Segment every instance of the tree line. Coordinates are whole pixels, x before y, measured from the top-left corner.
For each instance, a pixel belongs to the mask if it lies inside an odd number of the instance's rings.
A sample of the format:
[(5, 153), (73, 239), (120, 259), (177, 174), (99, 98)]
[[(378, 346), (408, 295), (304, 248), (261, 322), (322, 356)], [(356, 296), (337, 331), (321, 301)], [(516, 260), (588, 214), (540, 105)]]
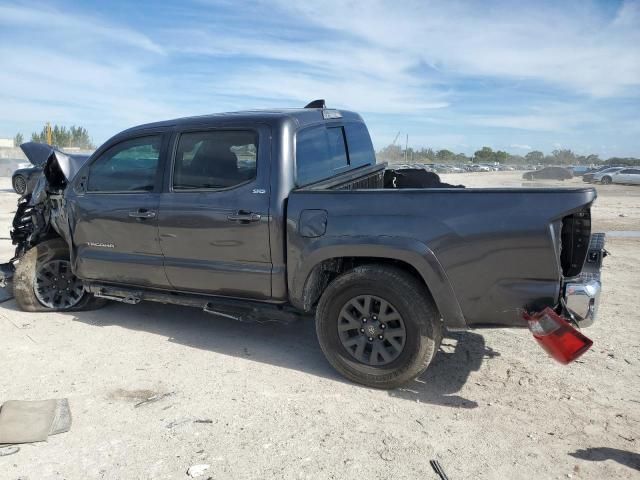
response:
[[(78, 148), (86, 150), (96, 149), (87, 130), (87, 129), (81, 126), (72, 126), (68, 128), (65, 126), (56, 125), (50, 127), (51, 139), (51, 144), (61, 148)], [(31, 141), (41, 143), (48, 143), (48, 127), (44, 126), (40, 132), (33, 132), (31, 135)], [(24, 137), (22, 133), (17, 133), (14, 138), (14, 143), (17, 147), (24, 142)]]
[(485, 146), (478, 150), (471, 156), (461, 153), (456, 153), (446, 149), (436, 151), (431, 148), (425, 148), (415, 149), (411, 148), (403, 149), (399, 146), (391, 144), (381, 149), (377, 154), (380, 159), (392, 163), (428, 163), (461, 164), (468, 163), (524, 165), (594, 165), (599, 164), (640, 166), (640, 158), (628, 157), (611, 157), (605, 160), (594, 154), (586, 155), (579, 155), (568, 149), (555, 149), (548, 155), (541, 151), (533, 150), (524, 155), (515, 155), (499, 150), (494, 151), (492, 148)]

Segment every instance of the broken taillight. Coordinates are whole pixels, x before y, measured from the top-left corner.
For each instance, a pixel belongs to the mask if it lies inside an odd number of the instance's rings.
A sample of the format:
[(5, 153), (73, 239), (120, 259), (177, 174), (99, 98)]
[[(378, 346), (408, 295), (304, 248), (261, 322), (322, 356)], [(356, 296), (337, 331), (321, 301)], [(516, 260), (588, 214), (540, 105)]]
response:
[(527, 320), (529, 328), (536, 340), (549, 355), (562, 364), (567, 364), (576, 359), (589, 349), (593, 343), (590, 339), (585, 336), (559, 315), (552, 309), (548, 307), (541, 312), (534, 314), (525, 314), (525, 319)]

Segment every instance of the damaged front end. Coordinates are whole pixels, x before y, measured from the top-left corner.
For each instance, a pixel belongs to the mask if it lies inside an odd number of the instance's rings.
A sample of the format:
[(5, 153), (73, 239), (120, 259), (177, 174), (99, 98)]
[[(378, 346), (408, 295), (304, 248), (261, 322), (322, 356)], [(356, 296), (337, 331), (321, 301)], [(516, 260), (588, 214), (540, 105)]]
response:
[(64, 192), (70, 182), (87, 160), (89, 156), (70, 156), (48, 145), (30, 142), (20, 145), (23, 151), (31, 163), (37, 166), (42, 166), (43, 170), (37, 181), (33, 191), (19, 198), (10, 233), (12, 243), (16, 246), (13, 258), (6, 263), (0, 265), (0, 286), (3, 290), (0, 294), (0, 302), (12, 297), (11, 280), (15, 269), (14, 265), (29, 249), (46, 240), (56, 237), (63, 237), (69, 244), (70, 240), (68, 222), (64, 213)]

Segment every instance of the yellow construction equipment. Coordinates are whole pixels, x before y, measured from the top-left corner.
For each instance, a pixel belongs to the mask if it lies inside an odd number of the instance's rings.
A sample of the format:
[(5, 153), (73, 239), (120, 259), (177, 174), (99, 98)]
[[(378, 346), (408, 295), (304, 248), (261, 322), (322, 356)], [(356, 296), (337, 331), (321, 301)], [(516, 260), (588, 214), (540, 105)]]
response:
[(51, 126), (49, 122), (47, 122), (45, 127), (47, 144), (52, 145), (52, 131)]

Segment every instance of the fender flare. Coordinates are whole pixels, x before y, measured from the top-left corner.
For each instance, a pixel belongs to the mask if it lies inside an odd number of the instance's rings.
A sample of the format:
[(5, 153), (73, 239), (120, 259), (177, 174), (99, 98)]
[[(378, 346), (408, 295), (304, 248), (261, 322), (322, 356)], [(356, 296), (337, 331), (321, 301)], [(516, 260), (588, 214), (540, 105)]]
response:
[(432, 250), (425, 244), (415, 239), (389, 236), (377, 236), (375, 237), (324, 237), (310, 244), (300, 252), (300, 262), (294, 271), (289, 270), (289, 290), (291, 303), (298, 308), (310, 310), (309, 298), (317, 287), (316, 272), (323, 261), (348, 257), (368, 257), (399, 261), (410, 265), (418, 272), (431, 294), (447, 327), (453, 329), (466, 329), (467, 325), (460, 306), (448, 276)]

